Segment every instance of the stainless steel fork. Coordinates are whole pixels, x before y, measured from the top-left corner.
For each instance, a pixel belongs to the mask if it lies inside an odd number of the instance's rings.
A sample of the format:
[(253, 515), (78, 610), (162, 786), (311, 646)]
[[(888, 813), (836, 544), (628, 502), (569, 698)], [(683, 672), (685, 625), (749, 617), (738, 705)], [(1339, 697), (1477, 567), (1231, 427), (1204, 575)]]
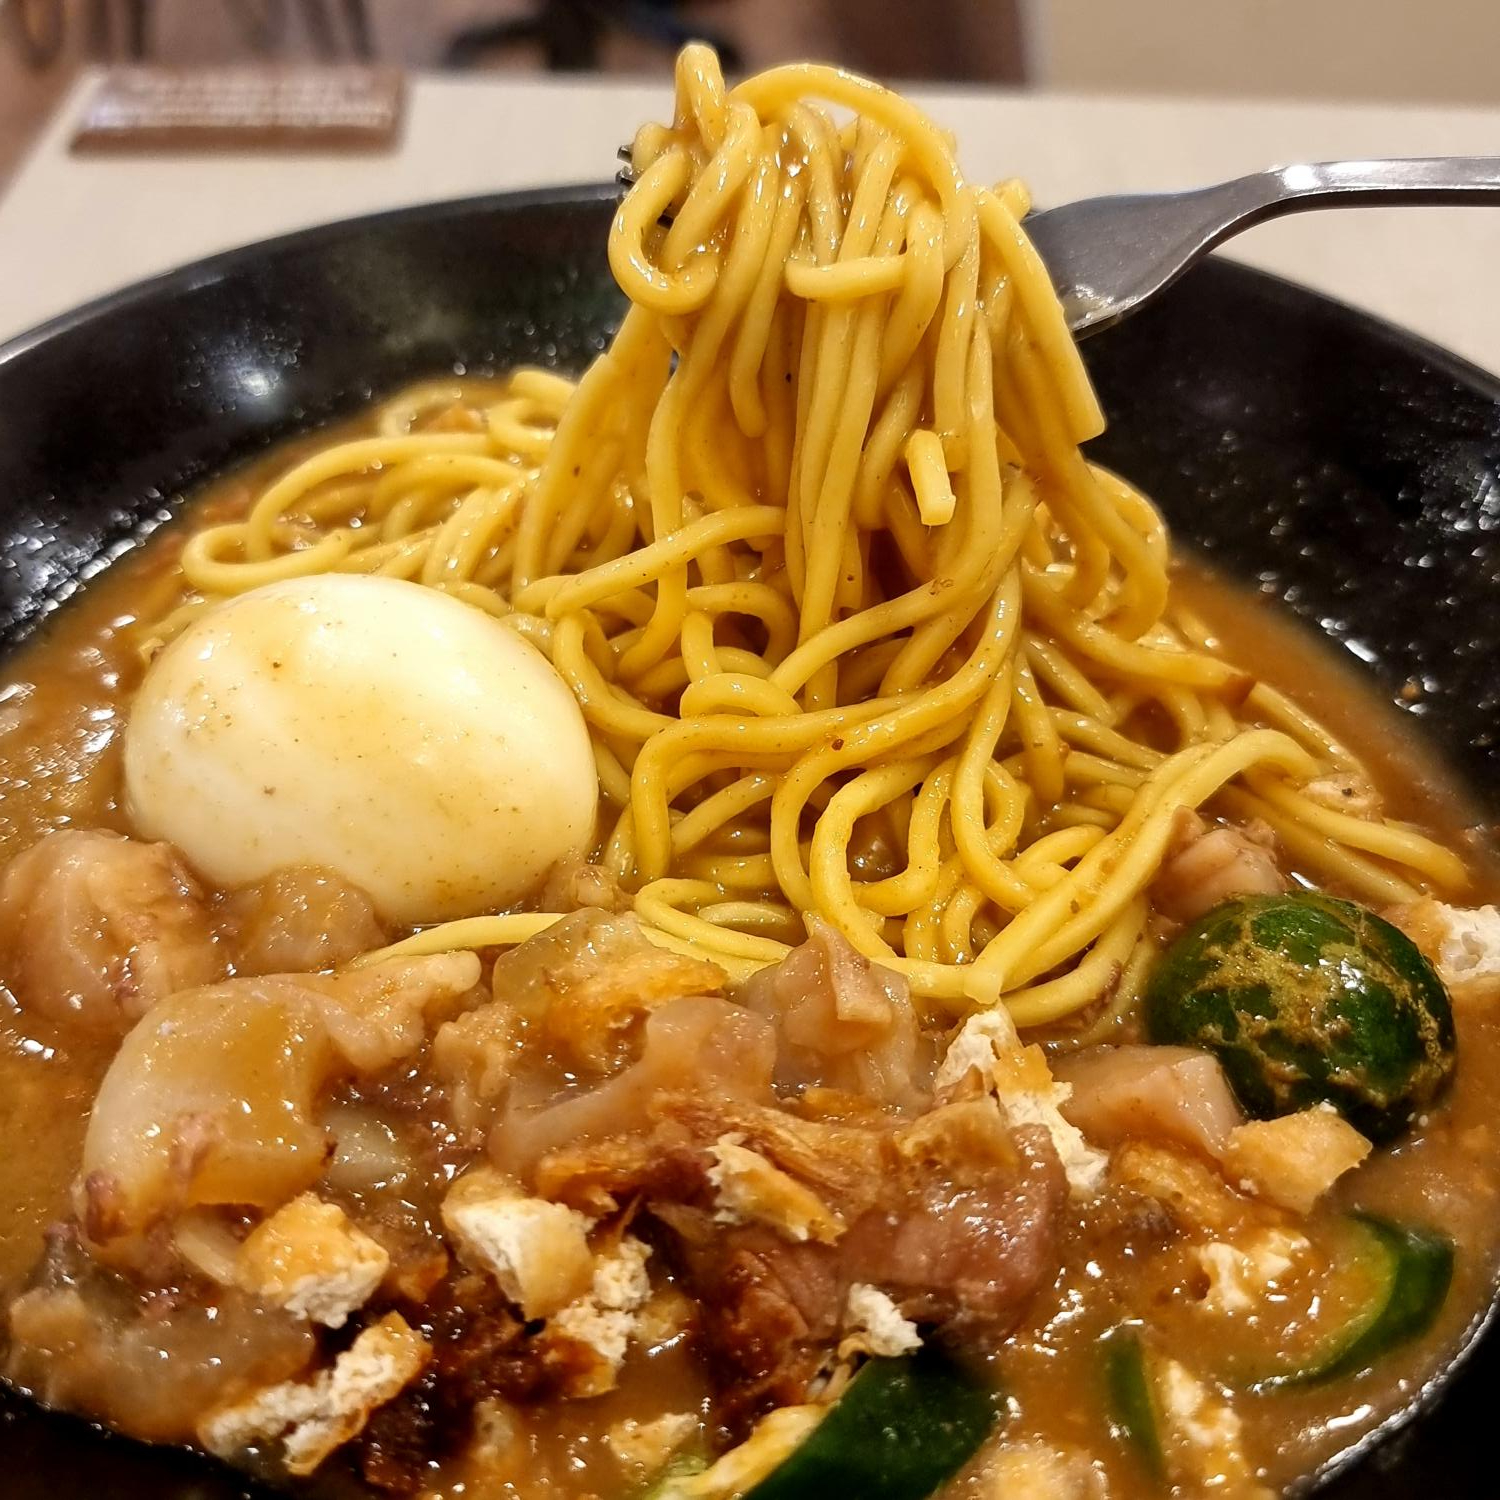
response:
[(1217, 245), (1248, 227), (1286, 214), (1328, 207), (1395, 205), (1500, 205), (1500, 157), (1445, 157), (1334, 162), (1280, 167), (1192, 191), (1093, 198), (1030, 214), (1024, 225), (1052, 277), (1072, 330), (1080, 337), (1107, 328), (1136, 311)]
[[(1189, 191), (1099, 197), (1031, 213), (1024, 222), (1062, 300), (1070, 328), (1080, 337), (1107, 328), (1139, 309), (1217, 245), (1248, 227), (1287, 214), (1328, 207), (1392, 205), (1500, 205), (1500, 157), (1445, 157), (1334, 162), (1280, 167)], [(628, 187), (632, 178), (627, 164), (618, 177)], [(628, 147), (619, 154), (628, 162)]]

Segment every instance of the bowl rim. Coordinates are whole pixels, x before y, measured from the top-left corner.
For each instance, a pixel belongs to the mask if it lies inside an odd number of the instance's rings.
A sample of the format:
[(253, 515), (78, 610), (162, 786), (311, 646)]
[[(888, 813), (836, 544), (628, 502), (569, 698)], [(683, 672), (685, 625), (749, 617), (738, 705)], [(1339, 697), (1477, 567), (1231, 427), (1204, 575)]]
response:
[(128, 311), (161, 295), (181, 294), (209, 287), (267, 258), (339, 241), (367, 230), (548, 207), (587, 206), (618, 202), (620, 187), (615, 183), (596, 182), (556, 185), (432, 200), (329, 220), (241, 244), (163, 270), (125, 284), (47, 318), (0, 341), (0, 368), (32, 350), (119, 312)]
[[(241, 244), (140, 278), (51, 316), (0, 341), (0, 368), (37, 348), (162, 295), (179, 294), (210, 286), (266, 258), (309, 248), (375, 229), (547, 207), (585, 207), (618, 203), (621, 189), (615, 182), (590, 182), (546, 186), (433, 200), (334, 219)], [(1493, 372), (1400, 323), (1288, 278), (1214, 252), (1197, 267), (1247, 283), (1284, 305), (1301, 303), (1369, 334), (1430, 366), (1432, 370), (1472, 389), (1500, 405), (1500, 373)]]

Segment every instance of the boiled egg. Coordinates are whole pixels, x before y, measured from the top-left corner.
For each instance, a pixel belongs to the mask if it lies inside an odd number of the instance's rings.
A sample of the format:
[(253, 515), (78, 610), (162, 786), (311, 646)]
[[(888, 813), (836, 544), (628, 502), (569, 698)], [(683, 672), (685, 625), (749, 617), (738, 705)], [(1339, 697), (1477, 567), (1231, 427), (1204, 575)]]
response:
[(555, 861), (584, 853), (592, 838), (599, 788), (588, 732), (572, 692), (542, 654), (501, 621), (436, 590), (385, 577), (332, 574), (274, 583), (233, 598), (193, 621), (151, 664), (134, 701), (124, 738), (127, 807), (141, 835), (174, 843), (207, 881), (222, 888), (241, 885), (293, 864), (327, 866), (365, 890), (385, 917), (400, 924), (419, 924), (502, 909), (532, 891)]

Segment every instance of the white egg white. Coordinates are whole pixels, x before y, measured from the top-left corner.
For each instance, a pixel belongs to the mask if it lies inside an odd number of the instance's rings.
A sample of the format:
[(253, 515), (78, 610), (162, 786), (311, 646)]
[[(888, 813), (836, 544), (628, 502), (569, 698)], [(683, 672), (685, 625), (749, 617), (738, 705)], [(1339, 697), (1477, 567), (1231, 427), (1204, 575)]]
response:
[(328, 866), (364, 889), (387, 919), (417, 925), (506, 907), (533, 890), (556, 860), (583, 853), (592, 838), (599, 789), (587, 728), (572, 693), (541, 653), (501, 622), (441, 592), (390, 578), (330, 574), (267, 585), (221, 604), (194, 622), (154, 660), (134, 701), (124, 741), (127, 808), (142, 835), (173, 842), (209, 883), (228, 888), (296, 863)]

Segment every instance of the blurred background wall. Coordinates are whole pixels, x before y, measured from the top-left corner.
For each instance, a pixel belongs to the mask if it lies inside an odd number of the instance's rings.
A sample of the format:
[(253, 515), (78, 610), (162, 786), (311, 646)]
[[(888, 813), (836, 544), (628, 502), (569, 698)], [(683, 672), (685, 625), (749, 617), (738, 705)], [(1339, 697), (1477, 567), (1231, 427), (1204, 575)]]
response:
[[(534, 67), (572, 48), (575, 63), (638, 73), (666, 66), (674, 31), (711, 33), (732, 44), (750, 67), (795, 56), (821, 56), (898, 77), (1033, 84), (1092, 90), (1483, 102), (1500, 100), (1500, 4), (1495, 0), (0, 0), (0, 58), (30, 37), (33, 51), (63, 68), (80, 56), (146, 51), (159, 61), (188, 64), (255, 55), (319, 57), (367, 49), (403, 65), (433, 67), (456, 61), (483, 67)], [(486, 39), (476, 28), (509, 27)], [(0, 83), (15, 82), (8, 63)]]
[(141, 59), (181, 66), (228, 62), (372, 58), (405, 67), (485, 69), (593, 68), (639, 75), (665, 71), (679, 40), (697, 34), (724, 43), (729, 63), (749, 69), (799, 56), (832, 60), (888, 78), (1104, 92), (1387, 100), (1393, 102), (1500, 103), (1500, 0), (730, 0), (0, 0), (0, 182), (7, 175), (50, 107), (85, 61)]
[(1500, 0), (1020, 0), (1028, 81), (1079, 90), (1476, 104), (1500, 104)]

